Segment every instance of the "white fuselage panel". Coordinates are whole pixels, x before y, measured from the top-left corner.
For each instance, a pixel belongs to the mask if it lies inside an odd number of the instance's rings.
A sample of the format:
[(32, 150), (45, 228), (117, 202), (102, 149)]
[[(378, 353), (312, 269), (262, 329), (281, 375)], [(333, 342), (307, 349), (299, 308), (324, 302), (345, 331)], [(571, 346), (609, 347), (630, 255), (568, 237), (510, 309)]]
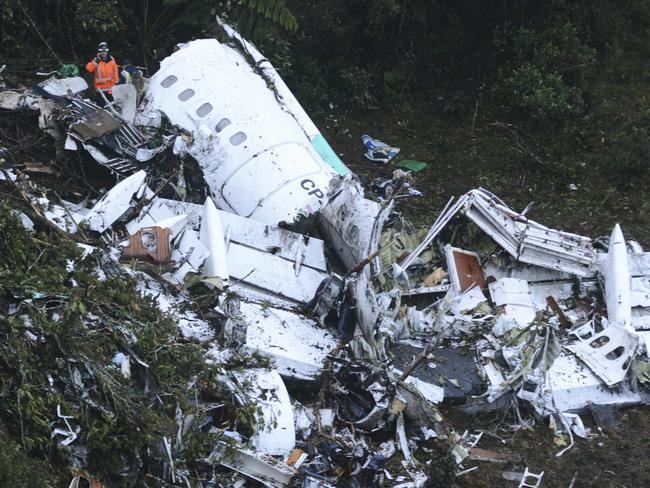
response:
[(163, 61), (160, 69), (151, 79), (145, 99), (144, 114), (163, 113), (171, 123), (187, 132), (192, 138), (187, 145), (188, 153), (196, 159), (201, 167), (215, 203), (222, 209), (271, 224), (283, 221), (292, 222), (299, 214), (315, 212), (322, 205), (329, 182), (336, 173), (314, 150), (309, 139), (294, 117), (283, 109), (263, 77), (253, 70), (244, 56), (238, 51), (213, 39), (193, 41)]

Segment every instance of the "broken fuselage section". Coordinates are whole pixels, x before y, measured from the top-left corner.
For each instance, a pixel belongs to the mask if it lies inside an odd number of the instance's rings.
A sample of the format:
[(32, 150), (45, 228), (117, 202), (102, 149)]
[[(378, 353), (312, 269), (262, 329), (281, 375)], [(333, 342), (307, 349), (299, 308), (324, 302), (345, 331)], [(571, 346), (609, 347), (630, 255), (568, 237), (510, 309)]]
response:
[[(189, 155), (198, 162), (213, 200), (220, 210), (269, 225), (292, 224), (302, 219), (314, 217), (324, 239), (344, 267), (327, 271), (351, 272), (368, 258), (370, 267), (357, 271), (378, 273), (381, 265), (376, 255), (383, 226), (392, 208), (392, 202), (379, 203), (365, 198), (360, 184), (332, 151), (307, 115), (270, 64), (256, 49), (224, 24), (232, 43), (225, 44), (213, 39), (192, 41), (163, 61), (160, 70), (151, 78), (140, 109), (141, 118), (155, 124), (164, 119), (183, 133), (176, 138), (174, 149), (180, 156)], [(240, 273), (234, 278), (247, 283), (256, 282), (255, 276)], [(361, 328), (367, 331), (375, 327), (376, 314), (370, 316), (372, 323), (361, 323)], [(278, 290), (279, 283), (274, 286), (257, 282), (262, 288)], [(302, 273), (306, 277), (313, 274), (307, 266)], [(303, 290), (313, 295), (312, 286), (303, 286)], [(274, 281), (282, 280), (285, 274), (277, 273)], [(352, 286), (354, 296), (362, 291)], [(267, 263), (276, 258), (265, 256)], [(297, 274), (301, 266), (296, 258)]]

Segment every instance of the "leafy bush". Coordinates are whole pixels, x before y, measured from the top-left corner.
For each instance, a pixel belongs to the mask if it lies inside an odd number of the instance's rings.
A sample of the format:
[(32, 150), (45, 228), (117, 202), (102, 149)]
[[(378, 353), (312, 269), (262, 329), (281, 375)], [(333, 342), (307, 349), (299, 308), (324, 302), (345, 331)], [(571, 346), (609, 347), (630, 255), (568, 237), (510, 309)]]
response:
[(256, 45), (259, 50), (266, 55), (275, 68), (280, 74), (284, 78), (292, 75), (293, 66), (292, 45), (288, 40), (281, 37), (274, 32), (264, 32), (256, 41)]
[(442, 111), (445, 115), (455, 117), (461, 116), (466, 110), (466, 103), (465, 105), (466, 95), (461, 91), (457, 91), (449, 96), (445, 101), (442, 107)]
[(508, 108), (521, 111), (539, 121), (551, 122), (565, 119), (583, 112), (585, 105), (581, 86), (583, 77), (591, 71), (596, 61), (596, 52), (583, 41), (578, 29), (570, 21), (557, 24), (552, 23), (539, 31), (529, 28), (520, 28), (511, 36), (497, 38), (496, 45), (501, 49), (504, 65), (500, 70), (490, 89), (493, 100)]
[(648, 167), (648, 160), (650, 153), (650, 108), (644, 108), (639, 114), (611, 135), (608, 153), (608, 163), (610, 168), (624, 175), (637, 175), (646, 172)]
[(403, 62), (383, 72), (382, 76), (383, 80), (383, 90), (384, 96), (388, 99), (395, 99), (403, 96), (408, 86), (411, 79), (411, 68), (407, 63)]
[(20, 446), (9, 437), (5, 432), (5, 427), (0, 424), (0, 444), (2, 447), (0, 450), (0, 486), (7, 487), (37, 486), (43, 488), (54, 488), (58, 486), (63, 486), (64, 482), (70, 480), (59, 479), (58, 473), (53, 470), (44, 460), (30, 458), (21, 450)]
[(120, 14), (119, 6), (116, 0), (92, 0), (88, 1), (73, 3), (74, 14), (76, 18), (80, 20), (78, 25), (82, 30), (88, 34), (89, 39), (97, 38), (97, 42), (101, 42), (107, 34), (113, 35), (117, 32), (123, 32), (126, 28), (124, 20)]
[(503, 79), (499, 87), (500, 91), (511, 94), (509, 101), (512, 107), (522, 109), (534, 118), (540, 120), (560, 120), (569, 116), (582, 113), (584, 106), (581, 89), (566, 84), (559, 73), (553, 71), (545, 72), (537, 66), (530, 63), (526, 63), (512, 70), (510, 75)]
[[(95, 269), (103, 263), (95, 253), (82, 260), (80, 248), (67, 236), (54, 237), (43, 232), (27, 232), (7, 205), (0, 205), (0, 296), (0, 423), (7, 426), (7, 434), (30, 457), (60, 459), (68, 454), (52, 435), (53, 428), (62, 424), (56, 409), (73, 417), (72, 423), (81, 428), (75, 446), (87, 447), (86, 468), (113, 487), (128, 485), (127, 481), (117, 474), (125, 466), (135, 466), (152, 451), (163, 436), (174, 437), (178, 429), (175, 419), (177, 407), (189, 415), (197, 414), (188, 385), (207, 385), (218, 372), (217, 367), (206, 364), (201, 346), (180, 336), (175, 319), (161, 312), (152, 298), (140, 296), (136, 281), (124, 273), (100, 279)], [(148, 365), (145, 371), (134, 364), (133, 376), (125, 379), (113, 362), (116, 353), (125, 350)], [(192, 458), (187, 458), (188, 467), (205, 456), (211, 447), (210, 437), (202, 436), (202, 451), (195, 446)], [(20, 479), (21, 472), (9, 472), (5, 466), (10, 453), (0, 459), (0, 479)]]
[(323, 65), (317, 59), (305, 56), (298, 59), (296, 63), (289, 72), (289, 76), (283, 76), (284, 80), (296, 96), (300, 102), (312, 116), (317, 115), (322, 115), (328, 111), (328, 105), (333, 98), (333, 94), (329, 88), (328, 84), (328, 80), (325, 76)]
[(367, 108), (376, 104), (376, 100), (373, 94), (373, 90), (372, 75), (368, 72), (356, 66), (348, 66), (341, 70), (340, 77), (340, 84), (338, 88), (342, 93), (345, 100), (354, 106), (361, 108)]

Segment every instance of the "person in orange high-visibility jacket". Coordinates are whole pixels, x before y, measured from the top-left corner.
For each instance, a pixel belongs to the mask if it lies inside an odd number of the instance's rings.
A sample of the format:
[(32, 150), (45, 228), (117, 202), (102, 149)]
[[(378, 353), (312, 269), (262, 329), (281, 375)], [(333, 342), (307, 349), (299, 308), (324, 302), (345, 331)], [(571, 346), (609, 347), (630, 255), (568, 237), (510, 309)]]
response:
[(87, 63), (86, 67), (87, 71), (94, 74), (94, 85), (95, 89), (101, 91), (110, 99), (112, 99), (112, 87), (117, 83), (119, 78), (118, 67), (116, 61), (109, 53), (108, 43), (102, 41), (98, 46), (98, 50), (96, 57)]

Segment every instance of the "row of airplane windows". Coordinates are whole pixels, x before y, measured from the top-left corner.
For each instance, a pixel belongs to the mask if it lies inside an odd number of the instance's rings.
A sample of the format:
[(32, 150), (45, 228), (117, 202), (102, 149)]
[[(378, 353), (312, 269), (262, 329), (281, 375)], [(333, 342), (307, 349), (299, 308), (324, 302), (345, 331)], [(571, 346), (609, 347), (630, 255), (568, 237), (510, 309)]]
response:
[[(247, 137), (245, 133), (240, 131), (232, 135), (229, 139), (232, 145), (237, 146), (246, 141)], [(213, 110), (213, 106), (207, 102), (197, 108), (196, 115), (201, 118), (206, 116)], [(190, 100), (195, 95), (195, 91), (190, 88), (188, 88), (179, 93), (178, 98), (179, 100), (184, 102)], [(161, 85), (164, 88), (168, 88), (175, 84), (178, 80), (177, 76), (170, 75), (162, 80)], [(232, 123), (228, 118), (223, 118), (216, 124), (214, 129), (218, 133)]]

